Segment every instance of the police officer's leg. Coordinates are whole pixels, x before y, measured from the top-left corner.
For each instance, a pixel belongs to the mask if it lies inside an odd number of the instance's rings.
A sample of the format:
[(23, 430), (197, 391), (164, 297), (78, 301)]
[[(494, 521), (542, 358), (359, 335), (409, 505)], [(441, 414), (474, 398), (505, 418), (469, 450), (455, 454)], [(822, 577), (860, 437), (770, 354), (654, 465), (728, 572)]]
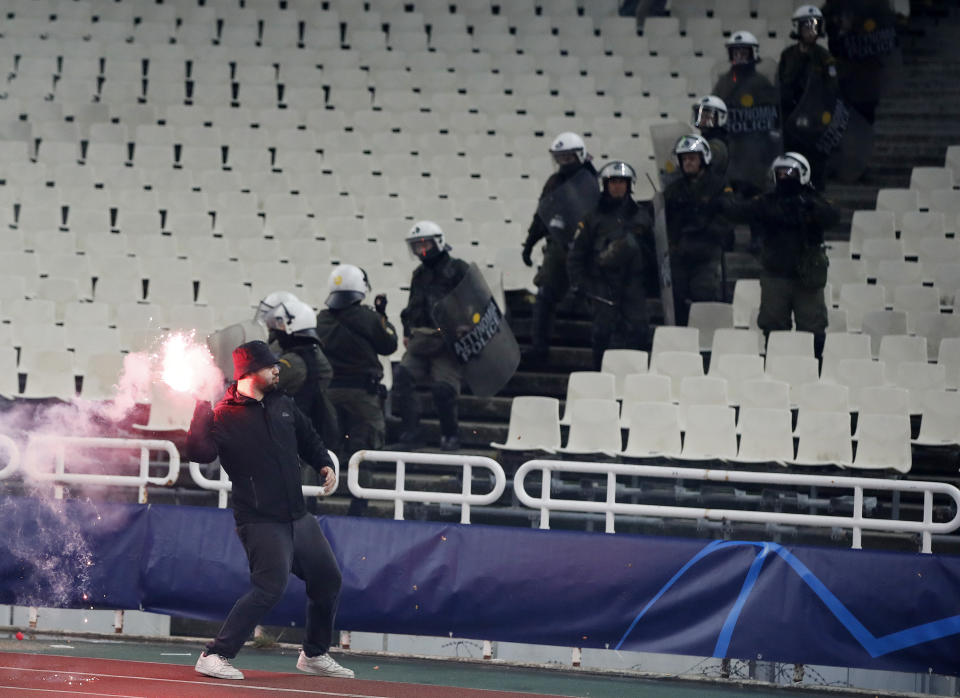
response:
[(441, 438), (441, 447), (447, 450), (455, 450), (459, 448), (457, 399), (459, 394), (462, 375), (462, 368), (453, 355), (449, 352), (445, 352), (434, 358), (431, 365), (432, 393), (440, 424)]
[(690, 289), (690, 271), (685, 264), (678, 260), (671, 263), (671, 279), (673, 296), (674, 314), (675, 324), (679, 326), (687, 326), (689, 311)]
[(401, 418), (401, 429), (400, 442), (414, 443), (417, 439), (420, 416), (420, 408), (416, 393), (416, 384), (426, 379), (429, 374), (429, 360), (422, 357), (414, 356), (407, 350), (396, 369), (392, 392), (392, 403), (394, 412)]
[(537, 359), (544, 358), (548, 355), (552, 336), (556, 306), (559, 300), (555, 289), (548, 285), (542, 285), (538, 289), (533, 308), (531, 328), (531, 341), (532, 345), (531, 358)]
[(286, 588), (294, 554), (294, 538), (289, 524), (266, 522), (245, 524), (239, 527), (237, 531), (248, 558), (252, 588), (236, 602), (220, 629), (217, 637), (205, 647), (207, 654), (218, 654), (227, 658), (234, 657), (266, 614), (278, 603)]
[(304, 652), (308, 657), (326, 653), (333, 641), (334, 623), (342, 580), (341, 572), (331, 548), (316, 519), (308, 514), (292, 523), (294, 553), (292, 571), (305, 582), (307, 595)]
[(819, 359), (822, 355), (828, 321), (828, 313), (824, 296), (824, 288), (807, 288), (797, 284), (794, 293), (794, 313), (796, 329), (813, 333), (815, 356)]
[(794, 282), (790, 279), (765, 275), (760, 279), (761, 293), (760, 305), (757, 322), (759, 327), (763, 332), (766, 341), (771, 331), (790, 330), (792, 326), (792, 318)]
[(716, 302), (722, 300), (722, 269), (720, 256), (698, 265), (691, 270), (689, 292), (691, 300), (695, 302)]

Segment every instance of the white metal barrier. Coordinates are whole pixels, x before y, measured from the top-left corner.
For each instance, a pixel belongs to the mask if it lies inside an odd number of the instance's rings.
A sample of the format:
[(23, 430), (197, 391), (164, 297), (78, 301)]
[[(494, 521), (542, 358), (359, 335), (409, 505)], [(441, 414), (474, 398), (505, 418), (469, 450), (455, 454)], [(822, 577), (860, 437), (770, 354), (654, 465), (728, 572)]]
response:
[[(232, 484), (225, 470), (220, 466), (218, 479), (210, 479), (203, 474), (200, 464), (190, 461), (189, 466), (189, 472), (195, 484), (204, 489), (218, 492), (218, 508), (225, 508), (227, 504), (227, 497), (232, 488)], [(339, 485), (340, 467), (338, 457), (331, 451), (327, 451), (334, 465), (335, 480), (328, 492), (322, 486), (304, 485), (301, 490), (305, 496), (322, 496), (334, 492)]]
[[(448, 503), (461, 505), (461, 523), (470, 524), (470, 507), (493, 504), (500, 498), (506, 486), (506, 476), (500, 464), (489, 458), (475, 455), (422, 453), (368, 450), (361, 450), (351, 456), (348, 468), (348, 485), (351, 493), (359, 498), (395, 501), (395, 520), (404, 520), (404, 502)], [(405, 489), (406, 463), (414, 463), (422, 465), (461, 466), (462, 470), (462, 491), (458, 493), (441, 492)], [(393, 462), (395, 466), (395, 485), (393, 489), (380, 489), (361, 486), (359, 482), (359, 468), (361, 462)], [(473, 494), (472, 489), (472, 475), (474, 466), (484, 468), (494, 473), (494, 488), (487, 494)]]
[[(685, 468), (657, 465), (643, 465), (546, 460), (530, 460), (519, 467), (514, 478), (514, 492), (520, 502), (541, 512), (540, 529), (548, 529), (550, 512), (554, 510), (606, 514), (606, 532), (615, 533), (615, 514), (761, 523), (775, 523), (816, 527), (839, 527), (853, 529), (853, 548), (861, 548), (861, 534), (864, 529), (922, 534), (921, 552), (931, 553), (931, 534), (949, 533), (960, 527), (960, 489), (948, 484), (922, 481), (877, 479), (811, 474), (733, 471)], [(714, 482), (826, 487), (852, 490), (854, 498), (852, 516), (842, 516), (641, 504), (617, 501), (617, 475), (667, 479), (684, 479)], [(910, 521), (863, 517), (864, 490), (923, 493), (923, 521)], [(551, 477), (553, 472), (567, 472), (607, 476), (606, 501), (581, 501), (552, 498), (551, 493)], [(933, 522), (933, 494), (943, 495), (952, 499), (955, 506), (954, 516), (949, 522)], [(525, 489), (525, 477), (536, 470), (542, 473), (540, 497), (531, 496)]]
[[(9, 477), (16, 470), (23, 471), (30, 479), (55, 482), (55, 496), (61, 499), (63, 492), (62, 484), (112, 485), (138, 488), (138, 502), (145, 503), (147, 499), (146, 488), (148, 484), (167, 486), (173, 485), (179, 476), (180, 462), (179, 452), (174, 444), (168, 440), (46, 435), (31, 435), (22, 458), (18, 460), (18, 465), (14, 467), (14, 457), (2, 472), (2, 477)], [(67, 447), (78, 449), (139, 449), (139, 460), (138, 473), (134, 475), (95, 473), (67, 472)], [(169, 458), (167, 472), (158, 477), (151, 477), (149, 471), (151, 451), (165, 451)], [(44, 467), (44, 458), (53, 458), (53, 469)], [(4, 436), (6, 446), (16, 448), (15, 442)]]

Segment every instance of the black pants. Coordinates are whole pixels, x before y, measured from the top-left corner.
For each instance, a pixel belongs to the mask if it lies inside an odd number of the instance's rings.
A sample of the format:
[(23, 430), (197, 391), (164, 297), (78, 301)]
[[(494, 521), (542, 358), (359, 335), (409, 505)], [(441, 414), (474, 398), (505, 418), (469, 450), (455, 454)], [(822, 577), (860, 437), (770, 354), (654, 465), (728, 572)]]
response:
[(263, 618), (280, 600), (286, 588), (291, 571), (305, 581), (307, 597), (304, 651), (309, 657), (326, 653), (332, 643), (334, 622), (341, 584), (341, 574), (331, 548), (314, 516), (306, 515), (290, 523), (252, 523), (239, 526), (238, 533), (249, 560), (252, 589), (237, 601), (219, 631), (217, 638), (207, 645), (206, 652), (230, 658), (235, 656)]

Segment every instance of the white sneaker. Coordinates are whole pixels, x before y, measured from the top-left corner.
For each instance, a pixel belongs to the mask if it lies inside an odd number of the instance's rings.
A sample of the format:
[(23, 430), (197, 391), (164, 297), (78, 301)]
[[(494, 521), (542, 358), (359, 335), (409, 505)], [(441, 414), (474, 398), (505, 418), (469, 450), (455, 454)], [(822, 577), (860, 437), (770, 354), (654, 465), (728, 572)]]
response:
[(240, 680), (244, 679), (243, 673), (231, 665), (228, 659), (218, 654), (211, 654), (201, 653), (195, 666), (195, 670), (201, 674), (215, 678)]
[(301, 671), (306, 673), (331, 677), (346, 678), (354, 678), (354, 671), (346, 668), (337, 663), (329, 654), (323, 654), (313, 657), (307, 657), (301, 649), (296, 667)]

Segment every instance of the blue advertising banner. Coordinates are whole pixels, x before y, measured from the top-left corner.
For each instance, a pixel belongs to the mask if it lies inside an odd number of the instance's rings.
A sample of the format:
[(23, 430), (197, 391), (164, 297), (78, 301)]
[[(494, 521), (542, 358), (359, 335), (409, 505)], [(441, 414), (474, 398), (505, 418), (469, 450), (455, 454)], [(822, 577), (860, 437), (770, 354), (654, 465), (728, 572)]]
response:
[[(960, 557), (822, 548), (742, 541), (715, 541), (342, 517), (319, 518), (342, 566), (344, 583), (337, 626), (362, 631), (462, 637), (517, 642), (819, 664), (946, 674), (960, 674)], [(222, 620), (248, 584), (247, 563), (229, 511), (195, 507), (128, 505), (4, 498), (0, 502), (0, 603), (74, 607), (131, 608), (215, 620)], [(301, 581), (293, 576), (284, 596), (265, 623), (301, 625), (306, 594)]]

